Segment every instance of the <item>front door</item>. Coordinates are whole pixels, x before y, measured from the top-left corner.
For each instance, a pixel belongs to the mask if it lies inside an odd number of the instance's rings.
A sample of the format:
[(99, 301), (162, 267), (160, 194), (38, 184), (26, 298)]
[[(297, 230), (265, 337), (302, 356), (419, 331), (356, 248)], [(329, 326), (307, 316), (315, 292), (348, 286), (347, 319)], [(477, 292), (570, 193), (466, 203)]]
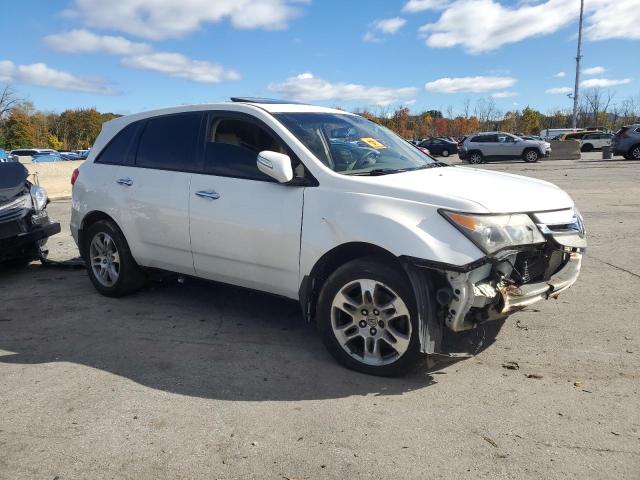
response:
[(191, 244), (196, 274), (202, 277), (290, 297), (297, 298), (299, 283), (299, 256), (304, 187), (282, 185), (259, 171), (256, 164), (258, 151), (269, 150), (293, 155), (283, 142), (261, 122), (247, 115), (214, 113), (208, 117), (204, 153), (204, 173), (193, 175), (189, 199)]

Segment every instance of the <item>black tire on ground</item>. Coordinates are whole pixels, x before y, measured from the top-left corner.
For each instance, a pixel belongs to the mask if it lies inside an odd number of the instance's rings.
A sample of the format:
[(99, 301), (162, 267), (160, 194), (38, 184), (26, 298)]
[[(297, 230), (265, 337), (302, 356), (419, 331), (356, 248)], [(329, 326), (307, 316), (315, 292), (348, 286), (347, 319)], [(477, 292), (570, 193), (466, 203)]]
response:
[(630, 158), (631, 159), (636, 160), (640, 160), (640, 144), (636, 144), (629, 149), (628, 154)]
[(468, 163), (473, 164), (479, 164), (484, 162), (484, 159), (482, 153), (478, 151), (472, 151), (467, 154)]
[(540, 154), (539, 153), (536, 149), (531, 148), (525, 150), (522, 155), (522, 159), (526, 162), (531, 163), (537, 162), (539, 158)]
[[(135, 292), (144, 286), (145, 282), (145, 274), (135, 261), (131, 254), (128, 244), (124, 236), (115, 223), (109, 220), (101, 220), (89, 226), (84, 236), (85, 240), (83, 250), (83, 256), (87, 269), (89, 277), (97, 291), (103, 295), (110, 297), (120, 297)], [(119, 257), (119, 272), (117, 280), (112, 286), (104, 286), (97, 278), (92, 267), (92, 263), (90, 257), (90, 245), (94, 238), (101, 233), (106, 233), (113, 241), (117, 249)]]
[(586, 143), (588, 144), (584, 144), (581, 148), (581, 151), (584, 152), (589, 152), (593, 150), (594, 148), (592, 144)]
[[(343, 265), (333, 272), (326, 281), (319, 296), (317, 306), (317, 325), (323, 341), (327, 349), (336, 360), (345, 367), (367, 374), (382, 376), (400, 376), (413, 369), (420, 354), (419, 325), (415, 298), (409, 280), (400, 268), (375, 257), (366, 257), (353, 260)], [(348, 353), (341, 345), (335, 335), (332, 326), (332, 304), (335, 297), (347, 284), (359, 279), (367, 279), (383, 283), (395, 292), (405, 304), (410, 314), (411, 333), (408, 347), (405, 352), (391, 363), (383, 365), (370, 365)]]
[(449, 155), (450, 154), (448, 149), (443, 149), (441, 155), (444, 157), (448, 157)]

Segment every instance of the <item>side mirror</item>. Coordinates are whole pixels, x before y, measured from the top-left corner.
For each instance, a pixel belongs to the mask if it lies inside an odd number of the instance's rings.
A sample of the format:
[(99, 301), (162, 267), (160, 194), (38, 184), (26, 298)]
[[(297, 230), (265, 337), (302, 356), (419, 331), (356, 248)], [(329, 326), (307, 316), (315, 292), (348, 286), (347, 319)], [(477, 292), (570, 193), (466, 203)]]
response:
[(257, 159), (257, 166), (260, 171), (281, 183), (285, 183), (290, 182), (293, 178), (293, 171), (290, 158), (288, 155), (272, 151), (265, 150), (259, 153)]

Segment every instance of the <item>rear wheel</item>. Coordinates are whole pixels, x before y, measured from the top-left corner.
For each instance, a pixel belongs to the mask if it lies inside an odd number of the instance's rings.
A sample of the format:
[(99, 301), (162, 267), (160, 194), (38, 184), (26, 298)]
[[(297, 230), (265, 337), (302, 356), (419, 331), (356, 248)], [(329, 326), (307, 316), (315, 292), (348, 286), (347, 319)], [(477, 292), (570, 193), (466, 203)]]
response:
[(402, 375), (411, 369), (419, 355), (418, 323), (414, 297), (408, 280), (401, 270), (375, 258), (364, 258), (351, 261), (336, 270), (325, 283), (318, 300), (318, 325), (324, 344), (338, 362), (350, 369), (373, 375), (392, 376)]
[(86, 243), (83, 250), (88, 273), (93, 285), (101, 294), (111, 297), (120, 297), (136, 291), (144, 285), (145, 275), (133, 258), (123, 234), (113, 222), (108, 220), (103, 220), (95, 223), (89, 227), (85, 235)]
[(450, 155), (449, 150), (445, 149), (443, 149), (441, 155), (444, 157), (448, 157)]
[(479, 164), (483, 162), (483, 156), (481, 152), (477, 151), (474, 151), (469, 153), (468, 157), (470, 165), (471, 164)]
[(528, 149), (523, 152), (523, 160), (526, 162), (533, 163), (538, 161), (539, 157), (539, 153), (537, 150), (533, 149)]
[(589, 152), (593, 150), (594, 148), (592, 144), (586, 143), (588, 144), (584, 144), (581, 148), (581, 151), (585, 152)]

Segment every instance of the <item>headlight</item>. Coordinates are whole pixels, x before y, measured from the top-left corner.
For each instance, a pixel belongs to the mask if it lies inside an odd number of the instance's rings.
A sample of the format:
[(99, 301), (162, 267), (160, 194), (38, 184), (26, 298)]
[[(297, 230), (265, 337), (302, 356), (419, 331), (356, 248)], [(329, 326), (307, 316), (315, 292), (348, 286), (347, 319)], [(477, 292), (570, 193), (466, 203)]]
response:
[(540, 243), (545, 241), (543, 236), (529, 216), (525, 214), (481, 215), (466, 214), (441, 210), (442, 215), (447, 219), (485, 253), (490, 254), (507, 247)]
[(38, 185), (32, 185), (30, 189), (30, 193), (33, 201), (34, 209), (38, 212), (42, 211), (46, 207), (48, 198), (47, 195), (46, 190), (42, 187)]

